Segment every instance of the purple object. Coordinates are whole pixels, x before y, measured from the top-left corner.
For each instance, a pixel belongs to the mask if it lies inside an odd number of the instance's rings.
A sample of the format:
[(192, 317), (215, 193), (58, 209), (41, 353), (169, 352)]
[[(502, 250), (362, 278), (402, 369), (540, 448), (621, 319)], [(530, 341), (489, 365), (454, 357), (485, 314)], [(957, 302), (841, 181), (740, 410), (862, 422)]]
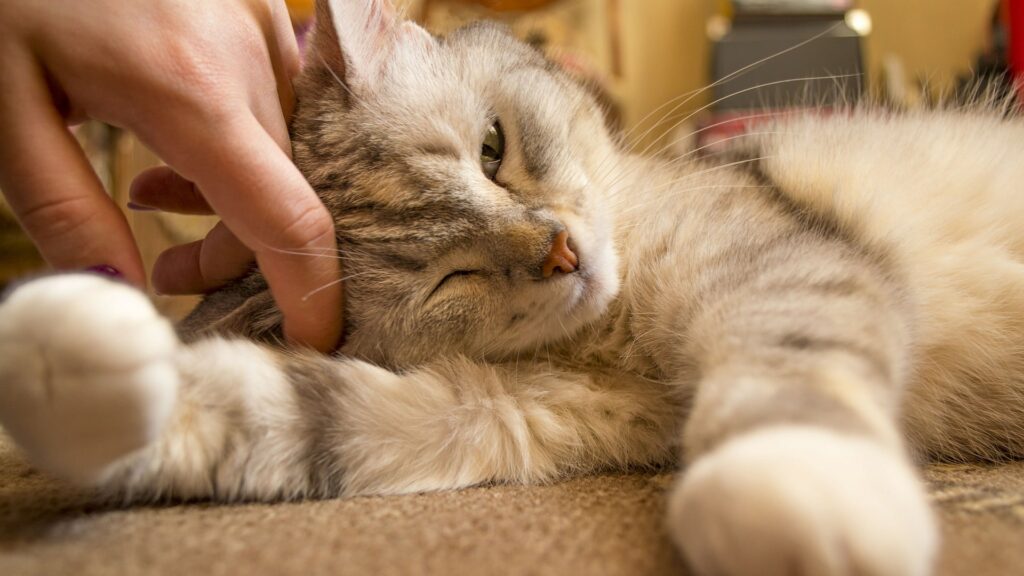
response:
[(308, 48), (308, 41), (314, 26), (315, 19), (310, 19), (309, 21), (302, 23), (296, 23), (294, 26), (294, 30), (300, 53), (300, 60), (304, 63)]
[(120, 279), (124, 276), (120, 271), (113, 267), (108, 265), (98, 265), (86, 269), (86, 272), (91, 272), (112, 278)]

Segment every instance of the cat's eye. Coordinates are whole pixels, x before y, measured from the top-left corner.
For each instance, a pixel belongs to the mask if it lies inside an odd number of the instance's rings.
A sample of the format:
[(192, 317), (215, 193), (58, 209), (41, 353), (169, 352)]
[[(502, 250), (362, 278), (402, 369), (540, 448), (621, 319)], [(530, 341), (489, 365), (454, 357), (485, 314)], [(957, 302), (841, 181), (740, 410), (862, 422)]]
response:
[(460, 278), (471, 276), (477, 273), (479, 271), (471, 270), (457, 270), (448, 274), (442, 279), (438, 285), (439, 287), (449, 281)]
[(496, 121), (487, 129), (481, 150), (481, 164), (483, 172), (489, 179), (494, 180), (501, 165), (505, 149), (505, 137), (500, 122)]
[(436, 293), (447, 284), (453, 281), (464, 278), (471, 277), (479, 273), (479, 270), (456, 270), (449, 273), (441, 279), (428, 296), (428, 299)]

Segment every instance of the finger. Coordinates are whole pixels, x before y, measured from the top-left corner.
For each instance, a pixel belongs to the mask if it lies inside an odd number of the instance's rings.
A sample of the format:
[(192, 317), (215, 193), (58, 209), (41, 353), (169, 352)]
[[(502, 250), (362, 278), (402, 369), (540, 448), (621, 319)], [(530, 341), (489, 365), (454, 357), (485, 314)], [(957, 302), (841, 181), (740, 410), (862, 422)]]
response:
[(145, 276), (140, 255), (125, 217), (107, 195), (78, 144), (53, 106), (49, 90), (32, 58), (25, 54), (25, 58), (13, 58), (3, 63), (2, 92), (5, 96), (0, 102), (0, 176), (0, 184), (16, 216), (47, 261), (57, 269), (82, 269), (99, 266), (112, 266), (130, 282), (141, 287), (145, 286)]
[(254, 259), (253, 253), (221, 222), (214, 226), (203, 240), (173, 247), (163, 252), (158, 258), (153, 270), (152, 280), (154, 289), (161, 294), (197, 294), (210, 292), (245, 274), (251, 269)]
[(326, 351), (333, 349), (340, 337), (342, 296), (333, 221), (325, 207), (287, 156), (253, 116), (249, 114), (229, 116), (213, 113), (206, 122), (176, 123), (183, 133), (161, 132), (170, 143), (189, 142), (188, 148), (169, 147), (163, 142), (154, 142), (154, 148), (185, 177), (197, 183), (209, 203), (241, 241), (253, 251), (285, 320), (285, 333), (292, 341)]
[[(250, 109), (265, 130), (290, 157), (291, 147), (288, 125), (296, 103), (292, 79), (301, 69), (298, 47), (286, 7), (282, 2), (270, 2), (266, 12), (258, 16), (264, 44), (256, 49), (263, 50), (262, 61), (270, 65), (250, 67), (250, 90), (255, 90), (250, 96)], [(276, 85), (276, 96), (263, 88), (271, 84)]]
[(157, 209), (178, 214), (205, 215), (213, 214), (213, 211), (194, 183), (182, 177), (169, 167), (162, 166), (149, 169), (137, 175), (130, 186), (129, 197), (131, 203), (141, 207)]
[[(302, 294), (300, 284), (280, 284), (275, 287), (273, 279), (279, 273), (286, 279), (295, 265), (294, 258), (288, 258), (286, 254), (272, 249), (264, 251), (256, 249), (257, 259), (285, 316), (285, 334), (291, 338), (304, 342), (322, 350), (329, 349), (301, 337), (304, 327), (302, 313), (291, 315), (287, 312), (279, 294), (293, 288), (299, 288), (291, 298), (299, 296), (297, 308), (303, 308), (302, 304), (308, 303), (308, 309), (315, 311), (319, 298), (327, 302), (337, 299), (337, 306), (325, 310), (337, 310), (337, 332), (332, 337), (330, 347), (334, 346), (340, 336), (341, 308), (341, 290), (339, 261), (336, 256), (333, 221), (320, 204), (318, 208), (310, 208), (319, 220), (327, 223), (319, 241), (300, 240), (293, 249), (297, 252), (308, 251), (301, 258), (320, 260), (320, 264), (312, 266), (313, 289)], [(287, 124), (293, 113), (295, 101), (292, 79), (301, 69), (300, 53), (289, 16), (283, 4), (273, 2), (271, 28), (263, 34), (267, 39), (267, 48), (277, 88), (278, 102), (271, 102), (267, 99), (258, 99), (253, 107), (254, 118), (290, 157), (291, 145)], [(311, 216), (299, 216), (294, 226)], [(306, 231), (310, 238), (315, 237), (314, 228)], [(323, 273), (317, 274), (317, 268), (324, 269)]]
[(285, 5), (279, 2), (272, 2), (272, 29), (268, 42), (273, 70), (276, 78), (281, 109), (286, 120), (290, 120), (294, 109), (295, 99), (292, 80), (301, 71), (301, 57), (291, 20)]

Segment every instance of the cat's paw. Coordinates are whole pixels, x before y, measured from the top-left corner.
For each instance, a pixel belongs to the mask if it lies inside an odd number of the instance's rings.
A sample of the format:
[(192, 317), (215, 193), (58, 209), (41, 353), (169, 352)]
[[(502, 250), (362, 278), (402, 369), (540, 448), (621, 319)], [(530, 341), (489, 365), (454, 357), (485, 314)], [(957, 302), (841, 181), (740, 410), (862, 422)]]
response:
[(179, 380), (173, 359), (179, 343), (170, 323), (159, 315), (144, 295), (131, 287), (96, 276), (83, 274), (54, 276), (26, 283), (0, 304), (0, 424), (41, 468), (80, 482), (100, 481), (105, 467), (130, 452), (143, 447), (155, 438), (174, 405)]
[(733, 440), (696, 461), (677, 486), (670, 502), (669, 527), (692, 568), (700, 575), (731, 576), (817, 575), (922, 576), (930, 574), (937, 543), (936, 527), (923, 492), (912, 469), (896, 455), (868, 441), (816, 429), (794, 426), (758, 431)]

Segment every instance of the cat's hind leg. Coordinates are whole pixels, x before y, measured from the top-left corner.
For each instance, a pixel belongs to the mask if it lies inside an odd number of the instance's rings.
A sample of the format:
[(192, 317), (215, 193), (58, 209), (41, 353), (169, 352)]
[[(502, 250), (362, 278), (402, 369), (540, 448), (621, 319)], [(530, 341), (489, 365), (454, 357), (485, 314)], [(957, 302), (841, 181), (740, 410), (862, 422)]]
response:
[(706, 294), (699, 312), (686, 318), (684, 348), (699, 367), (695, 395), (683, 439), (691, 466), (676, 485), (669, 512), (671, 531), (697, 574), (730, 576), (808, 574), (827, 576), (924, 576), (931, 574), (939, 535), (926, 495), (901, 438), (897, 421), (904, 386), (913, 366), (914, 314), (902, 287), (875, 258), (818, 235), (796, 235), (745, 249), (762, 252), (761, 258), (741, 261), (743, 271), (734, 282), (717, 281)]
[(99, 482), (110, 463), (154, 441), (174, 407), (179, 385), (174, 359), (180, 344), (170, 323), (158, 314), (143, 294), (128, 286), (93, 275), (68, 273), (35, 280), (15, 289), (0, 306), (0, 423), (38, 466), (56, 474), (85, 483)]

